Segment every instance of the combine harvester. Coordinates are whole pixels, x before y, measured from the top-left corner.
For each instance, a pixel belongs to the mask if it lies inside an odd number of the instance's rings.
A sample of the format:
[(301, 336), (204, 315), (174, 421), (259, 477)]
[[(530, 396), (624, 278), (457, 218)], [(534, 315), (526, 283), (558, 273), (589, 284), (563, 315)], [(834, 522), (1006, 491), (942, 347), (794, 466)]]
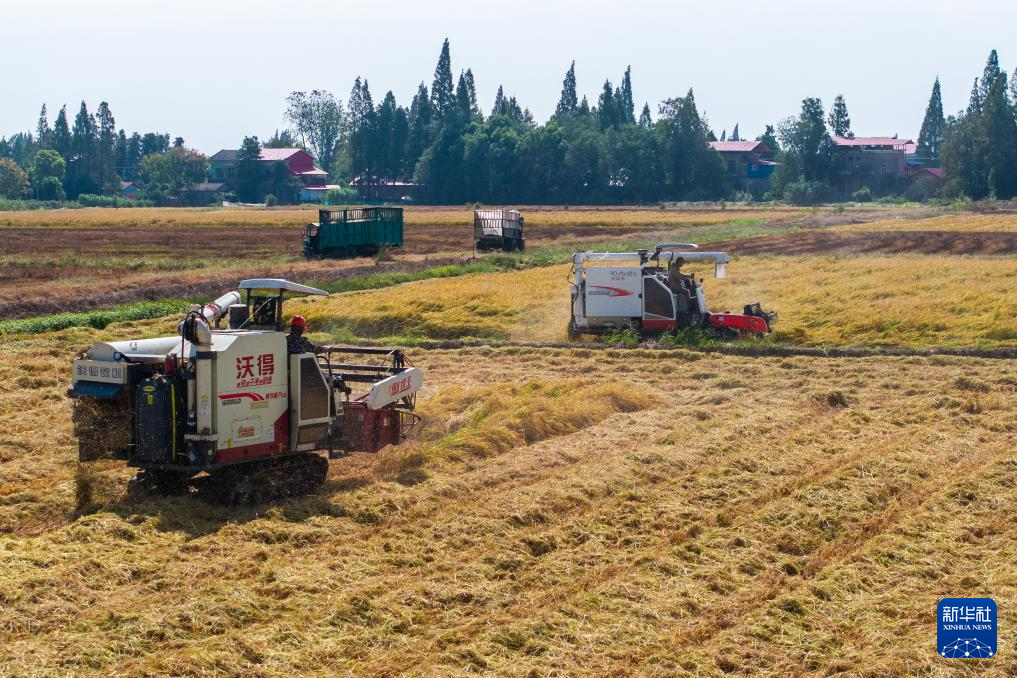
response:
[(505, 252), (525, 251), (525, 240), (523, 232), (524, 219), (518, 210), (474, 210), (474, 234), (476, 250), (482, 252), (499, 249)]
[(652, 253), (647, 250), (625, 253), (575, 252), (572, 257), (575, 280), (570, 284), (572, 316), (568, 328), (570, 337), (586, 334), (601, 334), (615, 330), (633, 329), (642, 336), (674, 332), (689, 328), (701, 330), (726, 339), (742, 336), (768, 335), (777, 319), (777, 312), (763, 312), (758, 302), (746, 305), (742, 314), (709, 312), (701, 281), (680, 271), (683, 264), (695, 262), (713, 262), (716, 278), (723, 278), (729, 258), (726, 253), (698, 251), (696, 244), (667, 244), (657, 246)]
[[(241, 281), (239, 288), (202, 307), (194, 306), (178, 326), (179, 336), (97, 343), (74, 361), (70, 395), (74, 400), (74, 421), (80, 460), (122, 459), (141, 470), (135, 480), (146, 488), (165, 493), (185, 492), (197, 475), (226, 503), (245, 503), (264, 495), (275, 496), (309, 491), (322, 483), (327, 475), (328, 461), (352, 451), (376, 451), (388, 444), (397, 444), (419, 418), (413, 413), (416, 396), (424, 377), (396, 348), (329, 347), (324, 357), (310, 353), (288, 354), (282, 306), (286, 297), (329, 294), (323, 291), (276, 278)], [(227, 318), (230, 329), (218, 329), (223, 316)], [(327, 450), (328, 459), (318, 453)]]

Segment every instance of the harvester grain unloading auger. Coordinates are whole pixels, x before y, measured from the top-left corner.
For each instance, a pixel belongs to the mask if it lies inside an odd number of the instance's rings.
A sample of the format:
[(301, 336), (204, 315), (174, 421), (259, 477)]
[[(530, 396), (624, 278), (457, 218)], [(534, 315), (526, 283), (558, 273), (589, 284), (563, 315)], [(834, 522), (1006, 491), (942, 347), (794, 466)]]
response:
[[(376, 451), (389, 444), (397, 444), (419, 418), (414, 414), (415, 394), (422, 386), (423, 376), (397, 348), (329, 347), (325, 355), (288, 353), (282, 309), (286, 297), (314, 295), (327, 296), (327, 292), (279, 279), (244, 280), (236, 290), (203, 307), (193, 307), (178, 327), (180, 336), (98, 343), (74, 361), (72, 386), (68, 393), (74, 400), (74, 422), (81, 462), (105, 458), (123, 459), (140, 470), (137, 481), (164, 492), (184, 491), (198, 475), (229, 503), (306, 491), (324, 482), (329, 463), (319, 452), (334, 458), (353, 451)], [(224, 317), (228, 319), (228, 329), (218, 329)]]
[(680, 269), (687, 263), (709, 262), (714, 264), (716, 277), (725, 278), (727, 264), (730, 260), (726, 253), (700, 251), (694, 243), (656, 245), (654, 250), (620, 253), (575, 252), (572, 257), (574, 280), (571, 284), (571, 316), (568, 329), (570, 335), (599, 334), (615, 330), (632, 329), (642, 335), (659, 334), (694, 328), (725, 338), (768, 334), (777, 320), (777, 312), (764, 312), (758, 302), (745, 305), (742, 313), (712, 313), (708, 309), (701, 282)]

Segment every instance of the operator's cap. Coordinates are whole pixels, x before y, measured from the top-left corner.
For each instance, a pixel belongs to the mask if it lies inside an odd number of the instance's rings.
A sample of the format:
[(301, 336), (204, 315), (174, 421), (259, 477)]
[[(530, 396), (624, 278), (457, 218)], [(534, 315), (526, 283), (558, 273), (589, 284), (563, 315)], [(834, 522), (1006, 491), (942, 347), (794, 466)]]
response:
[(291, 321), (291, 327), (299, 328), (303, 331), (306, 331), (307, 327), (307, 323), (305, 317), (298, 315), (293, 317)]

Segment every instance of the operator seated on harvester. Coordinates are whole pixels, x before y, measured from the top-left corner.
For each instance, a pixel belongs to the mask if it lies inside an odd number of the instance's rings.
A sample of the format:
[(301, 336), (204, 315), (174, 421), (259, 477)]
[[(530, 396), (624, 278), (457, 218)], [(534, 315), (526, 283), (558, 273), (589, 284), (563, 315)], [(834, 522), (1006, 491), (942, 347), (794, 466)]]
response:
[(287, 348), (289, 354), (296, 354), (309, 353), (320, 354), (328, 351), (328, 347), (322, 346), (314, 343), (302, 335), (307, 330), (307, 324), (306, 320), (303, 316), (297, 315), (291, 321), (290, 328), (290, 332), (287, 336)]
[(686, 274), (681, 271), (681, 267), (685, 263), (685, 259), (681, 257), (677, 257), (668, 263), (666, 282), (674, 293), (678, 313), (688, 313), (695, 293), (695, 281), (693, 276)]

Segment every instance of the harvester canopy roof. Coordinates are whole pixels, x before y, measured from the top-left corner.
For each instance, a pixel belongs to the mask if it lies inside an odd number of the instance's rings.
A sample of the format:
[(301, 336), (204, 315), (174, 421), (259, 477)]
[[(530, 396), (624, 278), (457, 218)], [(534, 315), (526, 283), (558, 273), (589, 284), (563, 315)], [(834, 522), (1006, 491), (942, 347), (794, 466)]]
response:
[(282, 294), (293, 297), (314, 295), (321, 296), (329, 296), (328, 292), (323, 290), (299, 284), (282, 279), (250, 279), (242, 281), (239, 285), (239, 289), (266, 292), (270, 292), (275, 295)]

